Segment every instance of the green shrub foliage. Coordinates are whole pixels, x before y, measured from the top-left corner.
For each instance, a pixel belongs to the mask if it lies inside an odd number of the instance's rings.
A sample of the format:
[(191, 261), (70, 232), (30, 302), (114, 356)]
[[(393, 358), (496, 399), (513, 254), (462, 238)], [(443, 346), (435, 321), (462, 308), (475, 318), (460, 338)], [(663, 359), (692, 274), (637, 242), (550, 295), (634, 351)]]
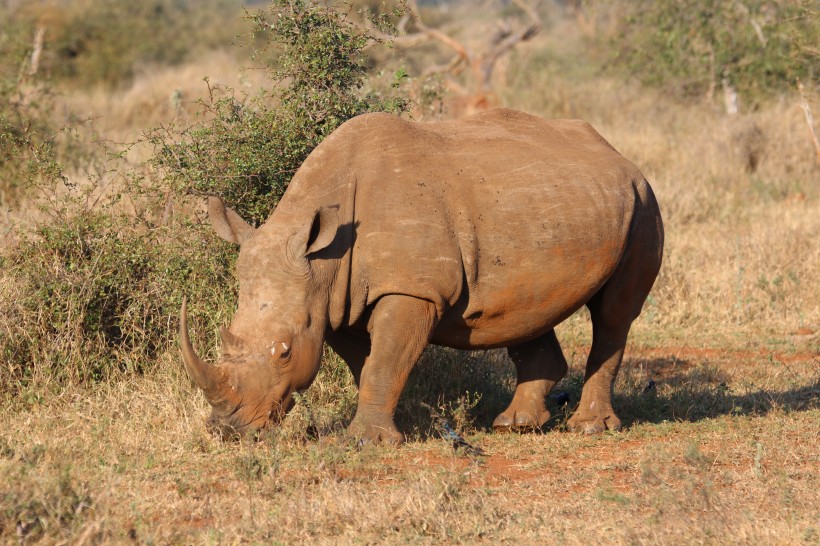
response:
[(610, 46), (615, 55), (615, 64), (625, 67), (645, 83), (670, 87), (685, 96), (703, 96), (726, 81), (747, 97), (758, 97), (793, 88), (797, 79), (810, 80), (820, 74), (820, 58), (817, 47), (820, 40), (817, 3), (811, 0), (752, 0), (734, 1), (712, 0), (679, 0), (664, 2), (637, 0), (619, 4), (625, 12), (618, 20), (619, 31)]
[(183, 295), (193, 293), (201, 296), (197, 301), (197, 317), (210, 317), (211, 325), (198, 321), (202, 329), (215, 328), (220, 318), (224, 320), (221, 309), (233, 304), (234, 282), (230, 274), (232, 252), (215, 252), (216, 244), (205, 230), (185, 222), (161, 226), (152, 225), (140, 218), (106, 209), (78, 213), (75, 209), (66, 216), (37, 228), (24, 236), (11, 257), (5, 259), (6, 276), (14, 281), (3, 295), (5, 320), (0, 327), (0, 338), (6, 370), (5, 379), (26, 382), (45, 380), (79, 382), (112, 378), (117, 372), (141, 372), (152, 365), (172, 344), (176, 337), (175, 320)]
[[(219, 195), (245, 219), (258, 225), (266, 219), (284, 192), (294, 173), (313, 148), (345, 121), (357, 115), (372, 111), (404, 112), (408, 101), (398, 96), (376, 94), (362, 95), (361, 90), (370, 69), (365, 51), (369, 41), (367, 30), (351, 22), (342, 11), (318, 2), (303, 0), (274, 0), (269, 8), (252, 16), (255, 33), (269, 37), (268, 45), (278, 53), (276, 64), (268, 67), (273, 81), (280, 82), (270, 91), (251, 97), (241, 97), (229, 89), (220, 98), (217, 90), (211, 89), (211, 99), (202, 104), (205, 117), (201, 123), (184, 131), (183, 140), (169, 139), (166, 132), (154, 132), (153, 141), (158, 150), (157, 162), (177, 192), (198, 195)], [(259, 51), (258, 59), (269, 58), (265, 51)]]
[[(203, 103), (203, 117), (197, 125), (179, 130), (169, 126), (151, 134), (156, 153), (152, 169), (123, 170), (116, 156), (95, 166), (91, 183), (79, 188), (65, 184), (59, 175), (40, 184), (43, 217), (49, 218), (32, 229), (18, 231), (16, 247), (2, 258), (3, 281), (0, 286), (0, 352), (3, 358), (0, 389), (15, 389), (34, 384), (82, 383), (150, 369), (175, 345), (181, 297), (189, 296), (193, 339), (203, 356), (215, 356), (217, 326), (227, 323), (236, 303), (236, 287), (232, 270), (237, 250), (214, 236), (202, 212), (201, 194), (221, 195), (247, 218), (260, 222), (270, 213), (295, 170), (316, 145), (346, 119), (363, 112), (378, 110), (401, 111), (405, 101), (360, 93), (370, 69), (363, 54), (366, 33), (346, 20), (345, 13), (318, 2), (276, 0), (270, 9), (253, 17), (255, 27), (275, 48), (281, 59), (272, 70), (272, 90), (256, 97), (237, 98), (235, 93), (214, 91), (212, 99)], [(112, 177), (114, 168), (127, 176)]]

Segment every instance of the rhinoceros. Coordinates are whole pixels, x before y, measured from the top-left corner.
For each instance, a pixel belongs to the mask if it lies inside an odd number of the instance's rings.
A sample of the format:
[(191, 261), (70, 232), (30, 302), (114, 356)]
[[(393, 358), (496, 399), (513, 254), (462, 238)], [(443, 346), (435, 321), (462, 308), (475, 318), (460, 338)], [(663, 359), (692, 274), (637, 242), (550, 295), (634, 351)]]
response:
[(613, 409), (611, 395), (631, 325), (640, 312), (662, 264), (663, 226), (657, 201), (645, 177), (584, 121), (548, 120), (509, 109), (495, 109), (459, 120), (419, 123), (382, 113), (365, 114), (347, 121), (315, 148), (297, 171), (276, 209), (257, 230), (217, 198), (209, 198), (209, 220), (222, 239), (241, 245), (235, 271), (239, 282), (238, 308), (229, 327), (221, 330), (222, 354), (217, 366), (199, 359), (189, 339), (185, 304), (181, 310), (180, 339), (185, 368), (213, 407), (208, 426), (215, 432), (245, 434), (279, 422), (294, 404), (294, 393), (309, 387), (319, 371), (324, 341), (347, 363), (358, 388), (358, 407), (347, 431), (366, 442), (402, 442), (403, 436), (394, 425), (394, 411), (411, 369), (429, 343), (460, 349), (506, 348), (517, 372), (517, 386), (509, 406), (492, 423), (497, 430), (540, 428), (549, 417), (544, 398), (568, 370), (554, 327), (586, 304), (594, 330), (579, 405), (568, 423), (570, 429), (590, 433), (619, 429), (621, 423)]

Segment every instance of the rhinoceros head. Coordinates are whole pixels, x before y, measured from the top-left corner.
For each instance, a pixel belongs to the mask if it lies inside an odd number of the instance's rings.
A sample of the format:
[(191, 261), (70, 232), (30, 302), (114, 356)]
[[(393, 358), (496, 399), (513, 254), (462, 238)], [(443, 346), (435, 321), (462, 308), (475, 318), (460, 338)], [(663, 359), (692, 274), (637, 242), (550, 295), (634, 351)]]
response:
[(221, 330), (222, 354), (218, 365), (212, 366), (198, 357), (191, 344), (187, 326), (187, 304), (183, 302), (180, 323), (180, 342), (184, 364), (190, 376), (202, 390), (213, 409), (208, 425), (211, 430), (224, 436), (240, 435), (259, 430), (282, 419), (293, 404), (293, 393), (308, 388), (318, 372), (327, 320), (327, 282), (323, 282), (324, 272), (311, 265), (310, 256), (328, 247), (334, 239), (338, 225), (335, 207), (322, 208), (302, 226), (286, 228), (280, 234), (264, 227), (258, 234), (234, 212), (225, 208), (220, 199), (210, 198), (209, 215), (218, 234), (227, 240), (242, 245), (236, 269), (239, 282), (239, 305), (231, 326)]

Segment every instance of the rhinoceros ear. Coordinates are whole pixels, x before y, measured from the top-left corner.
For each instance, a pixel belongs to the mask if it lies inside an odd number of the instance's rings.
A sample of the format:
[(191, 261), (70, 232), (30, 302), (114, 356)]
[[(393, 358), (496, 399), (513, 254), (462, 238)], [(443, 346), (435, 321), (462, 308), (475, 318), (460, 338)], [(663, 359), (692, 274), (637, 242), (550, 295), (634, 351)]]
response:
[(238, 214), (231, 209), (225, 206), (221, 198), (212, 196), (208, 198), (208, 211), (209, 219), (215, 231), (220, 237), (228, 242), (241, 245), (246, 240), (255, 232), (255, 229), (241, 218)]
[(316, 212), (308, 241), (308, 246), (306, 254), (310, 254), (316, 252), (325, 248), (331, 244), (335, 238), (339, 227), (339, 219), (338, 215), (339, 205), (333, 205), (331, 206), (323, 206)]
[(339, 205), (332, 205), (330, 206), (322, 206), (315, 214), (313, 220), (310, 225), (305, 226), (291, 238), (289, 246), (294, 257), (306, 256), (324, 249), (332, 243), (336, 236), (339, 225), (339, 219), (338, 215)]

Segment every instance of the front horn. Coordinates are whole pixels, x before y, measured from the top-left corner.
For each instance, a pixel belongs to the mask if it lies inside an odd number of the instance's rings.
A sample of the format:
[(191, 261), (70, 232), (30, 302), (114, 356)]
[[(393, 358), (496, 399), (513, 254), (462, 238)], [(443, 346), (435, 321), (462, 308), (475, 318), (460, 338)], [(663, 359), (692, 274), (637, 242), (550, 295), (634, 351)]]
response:
[(221, 370), (211, 366), (198, 357), (194, 350), (189, 338), (187, 324), (187, 298), (183, 298), (180, 319), (180, 326), (179, 330), (180, 340), (180, 345), (183, 359), (187, 372), (192, 379), (203, 391), (206, 398), (212, 405), (216, 405), (220, 399), (219, 395), (221, 374)]

